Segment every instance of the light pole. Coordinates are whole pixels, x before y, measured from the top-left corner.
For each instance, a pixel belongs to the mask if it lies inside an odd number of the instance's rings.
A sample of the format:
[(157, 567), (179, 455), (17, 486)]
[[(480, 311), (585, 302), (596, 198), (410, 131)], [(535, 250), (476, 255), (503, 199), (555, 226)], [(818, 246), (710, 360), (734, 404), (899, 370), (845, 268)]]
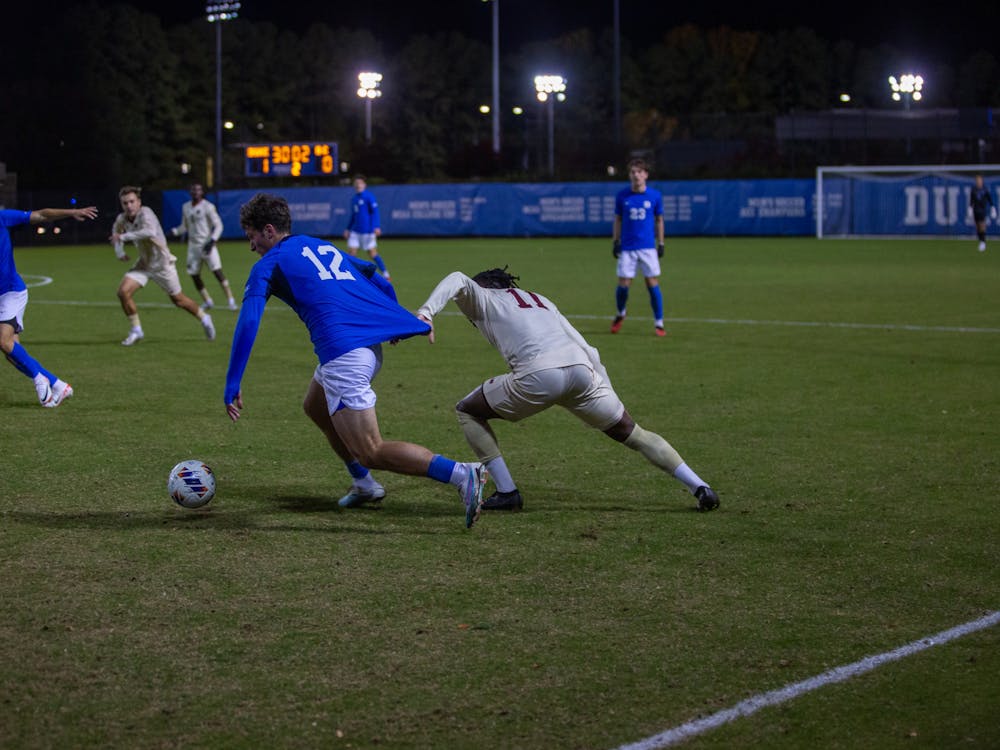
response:
[(548, 124), (548, 170), (550, 177), (554, 175), (554, 105), (556, 100), (565, 101), (566, 79), (558, 75), (536, 75), (534, 81), (538, 100), (547, 106)]
[[(922, 99), (922, 91), (924, 80), (921, 76), (908, 73), (901, 75), (899, 79), (894, 76), (889, 76), (888, 81), (892, 92), (891, 96), (894, 101), (903, 101), (905, 110), (910, 111), (911, 100), (918, 102)], [(911, 153), (911, 138), (909, 132), (909, 122), (907, 122), (906, 152), (909, 157)]]
[(241, 2), (213, 2), (206, 4), (206, 15), (208, 22), (216, 25), (216, 144), (214, 174), (214, 186), (217, 191), (222, 183), (222, 47), (222, 23), (237, 18)]
[(620, 15), (619, 0), (613, 0), (613, 34), (614, 38), (613, 55), (613, 97), (615, 144), (621, 146), (621, 54), (620, 31)]
[(499, 0), (482, 0), (492, 3), (492, 111), (493, 117), (492, 128), (493, 153), (499, 156), (501, 148), (499, 70)]
[(359, 86), (356, 94), (365, 101), (365, 116), (366, 120), (365, 131), (365, 135), (366, 143), (371, 143), (372, 137), (371, 127), (372, 123), (372, 101), (382, 95), (380, 88), (380, 84), (383, 78), (382, 74), (375, 72), (362, 72), (358, 74)]

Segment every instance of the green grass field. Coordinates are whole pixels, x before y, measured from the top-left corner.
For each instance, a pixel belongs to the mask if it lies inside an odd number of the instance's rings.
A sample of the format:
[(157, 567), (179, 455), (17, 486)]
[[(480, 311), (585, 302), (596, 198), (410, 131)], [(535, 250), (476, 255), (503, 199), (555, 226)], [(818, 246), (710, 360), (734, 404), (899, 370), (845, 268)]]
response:
[[(428, 480), (379, 473), (389, 493), (381, 509), (340, 510), (335, 504), (350, 480), (299, 406), (316, 362), (303, 326), (279, 300), (270, 302), (244, 382), (245, 418), (230, 424), (221, 399), (235, 312), (215, 311), (219, 340), (207, 343), (198, 324), (151, 286), (137, 295), (147, 339), (131, 349), (118, 345), (128, 330), (114, 293), (124, 268), (107, 247), (16, 249), (21, 274), (54, 280), (31, 290), (22, 342), (45, 366), (71, 382), (77, 394), (56, 410), (39, 408), (31, 383), (9, 365), (0, 373), (0, 748), (614, 748), (718, 712), (751, 697), (896, 648), (1000, 609), (1000, 245), (978, 254), (974, 242), (713, 238), (670, 241), (664, 273), (668, 338), (654, 338), (646, 294), (637, 286), (623, 332), (612, 337), (614, 269), (607, 240), (548, 239), (408, 241), (387, 238), (381, 245), (403, 304), (415, 309), (444, 274), (509, 264), (524, 286), (548, 295), (600, 351), (617, 390), (639, 424), (663, 434), (722, 497), (719, 512), (698, 515), (685, 489), (631, 452), (557, 410), (495, 429), (527, 505), (521, 514), (487, 514), (469, 531), (456, 492)], [(705, 732), (685, 742), (690, 748), (995, 748), (1000, 746), (1000, 628), (990, 627)], [(453, 404), (505, 364), (453, 306), (436, 320), (437, 344), (418, 339), (388, 349), (376, 386), (383, 435), (419, 442), (455, 458), (472, 459), (453, 415)], [(190, 456), (207, 461), (218, 473), (218, 495), (204, 510), (174, 507), (164, 488), (171, 465)], [(239, 289), (255, 256), (236, 242), (223, 246), (224, 268)]]

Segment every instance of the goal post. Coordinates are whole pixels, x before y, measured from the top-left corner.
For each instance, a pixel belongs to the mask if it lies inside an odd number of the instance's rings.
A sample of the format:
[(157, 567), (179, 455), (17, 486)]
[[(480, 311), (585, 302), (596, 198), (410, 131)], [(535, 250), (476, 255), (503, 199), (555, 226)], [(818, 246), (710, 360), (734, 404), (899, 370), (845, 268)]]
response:
[[(832, 237), (846, 238), (887, 237), (965, 238), (975, 234), (974, 222), (968, 210), (970, 194), (976, 175), (981, 175), (993, 198), (994, 204), (1000, 207), (1000, 164), (932, 165), (863, 167), (853, 166), (819, 166), (816, 170), (815, 218), (817, 238)], [(987, 231), (997, 226), (997, 220), (989, 219)]]

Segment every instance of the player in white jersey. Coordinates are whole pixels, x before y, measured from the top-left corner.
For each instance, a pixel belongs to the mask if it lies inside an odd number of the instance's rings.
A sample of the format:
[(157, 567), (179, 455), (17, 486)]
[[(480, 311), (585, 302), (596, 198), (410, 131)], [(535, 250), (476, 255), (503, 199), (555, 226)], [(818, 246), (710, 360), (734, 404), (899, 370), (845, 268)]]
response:
[[(505, 359), (511, 372), (491, 378), (462, 399), (455, 408), (466, 439), (496, 482), (497, 491), (483, 503), (483, 510), (518, 510), (524, 503), (504, 460), (489, 421), (497, 418), (515, 422), (558, 404), (586, 423), (641, 454), (654, 465), (684, 483), (698, 501), (698, 511), (711, 511), (719, 506), (718, 494), (688, 466), (674, 448), (662, 437), (637, 425), (615, 392), (596, 349), (590, 346), (547, 297), (517, 287), (516, 278), (503, 269), (486, 270), (471, 278), (457, 271), (446, 276), (415, 314), (429, 324), (451, 299)], [(434, 341), (433, 329), (428, 340)]]
[(122, 308), (130, 323), (130, 331), (121, 344), (129, 347), (144, 338), (134, 294), (151, 280), (161, 287), (175, 305), (187, 311), (199, 320), (208, 339), (215, 340), (215, 330), (211, 317), (192, 300), (182, 293), (179, 279), (176, 269), (176, 257), (170, 252), (160, 223), (153, 211), (141, 204), (141, 187), (123, 186), (119, 192), (119, 198), (123, 210), (115, 220), (110, 238), (118, 259), (127, 263), (130, 259), (123, 246), (127, 241), (135, 244), (139, 257), (131, 268), (124, 274), (117, 292)]
[(214, 274), (227, 298), (228, 310), (236, 310), (237, 306), (229, 283), (223, 271), (217, 243), (223, 232), (223, 224), (215, 205), (205, 198), (203, 186), (199, 182), (191, 185), (189, 192), (191, 199), (182, 205), (182, 223), (170, 230), (174, 237), (187, 235), (188, 247), (186, 269), (203, 300), (202, 309), (207, 310), (214, 308), (214, 302), (201, 277), (201, 269), (204, 264)]

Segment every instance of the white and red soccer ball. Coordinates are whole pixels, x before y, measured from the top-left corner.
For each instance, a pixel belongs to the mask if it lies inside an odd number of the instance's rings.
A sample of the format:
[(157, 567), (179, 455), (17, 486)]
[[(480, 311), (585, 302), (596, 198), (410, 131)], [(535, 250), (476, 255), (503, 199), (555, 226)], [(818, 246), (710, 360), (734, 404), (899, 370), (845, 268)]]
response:
[(202, 461), (195, 459), (189, 459), (176, 464), (171, 471), (167, 483), (167, 489), (172, 499), (180, 506), (191, 509), (204, 506), (215, 496), (216, 484), (215, 476), (211, 468)]

